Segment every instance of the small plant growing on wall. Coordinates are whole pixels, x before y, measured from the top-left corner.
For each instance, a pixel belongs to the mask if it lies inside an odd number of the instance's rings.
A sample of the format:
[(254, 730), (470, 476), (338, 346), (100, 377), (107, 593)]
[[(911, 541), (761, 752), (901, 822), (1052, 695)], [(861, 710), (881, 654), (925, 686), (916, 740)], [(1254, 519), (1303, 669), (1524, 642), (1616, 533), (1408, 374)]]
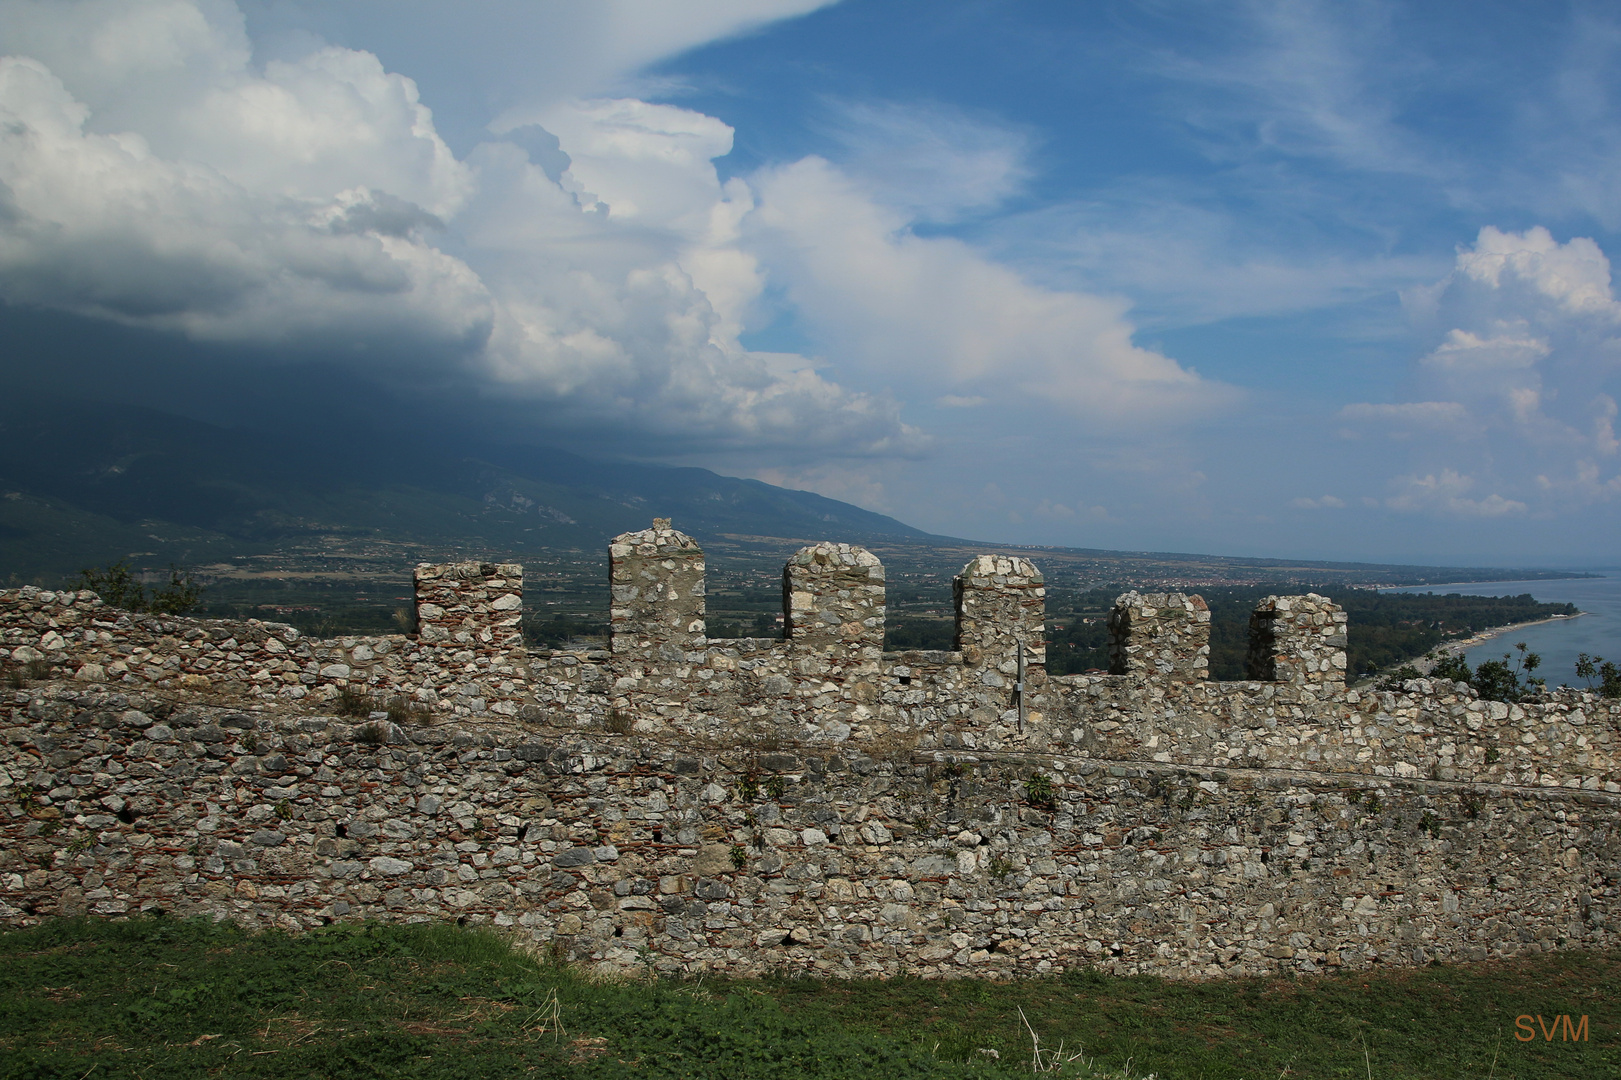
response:
[(742, 871), (747, 865), (748, 858), (746, 849), (740, 844), (733, 844), (728, 855), (735, 870)]
[(1484, 754), (1484, 760), (1487, 765), (1497, 764), (1501, 758), (1501, 754), (1498, 748), (1494, 747), (1488, 747)]
[(402, 696), (396, 696), (388, 700), (386, 711), (390, 722), (402, 725), (414, 722), (420, 723), (431, 719), (431, 710)]
[(140, 611), (145, 609), (145, 588), (131, 571), (126, 562), (122, 560), (111, 565), (104, 571), (100, 567), (81, 570), (84, 586), (95, 592), (106, 604), (131, 611)]
[(401, 607), (395, 609), (392, 615), (392, 621), (401, 634), (413, 636), (419, 632), (417, 615), (414, 607)]
[(1028, 803), (1033, 807), (1050, 811), (1055, 810), (1057, 806), (1057, 795), (1052, 779), (1044, 773), (1033, 772), (1023, 785)]
[(149, 602), (149, 609), (156, 613), (172, 615), (184, 615), (196, 609), (200, 604), (203, 588), (193, 580), (191, 573), (170, 565), (170, 582), (165, 586), (154, 590)]
[(373, 711), (374, 702), (370, 694), (359, 688), (348, 686), (339, 687), (334, 706), (339, 716), (366, 717)]
[(751, 773), (741, 778), (738, 782), (736, 789), (739, 800), (746, 803), (756, 800), (760, 793), (760, 787), (757, 777)]
[(780, 775), (773, 775), (765, 781), (764, 789), (771, 799), (781, 799), (785, 793), (787, 788), (786, 778)]

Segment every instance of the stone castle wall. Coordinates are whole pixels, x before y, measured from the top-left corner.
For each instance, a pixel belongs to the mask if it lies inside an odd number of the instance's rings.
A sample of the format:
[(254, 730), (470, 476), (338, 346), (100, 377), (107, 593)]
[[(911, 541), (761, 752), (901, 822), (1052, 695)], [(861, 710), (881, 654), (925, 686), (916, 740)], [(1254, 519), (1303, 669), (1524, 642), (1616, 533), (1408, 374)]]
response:
[[(254, 923), (306, 926), (341, 917), (460, 918), (517, 926), (583, 960), (672, 971), (793, 969), (841, 974), (1037, 972), (1093, 963), (1111, 971), (1202, 975), (1508, 955), (1541, 948), (1614, 946), (1621, 884), (1621, 705), (1569, 690), (1517, 705), (1482, 701), (1463, 685), (1418, 679), (1397, 694), (1344, 687), (1345, 616), (1325, 597), (1269, 597), (1257, 614), (1250, 682), (1207, 682), (1208, 610), (1196, 596), (1126, 594), (1111, 621), (1121, 674), (1049, 677), (1043, 668), (1041, 574), (1022, 557), (979, 556), (957, 580), (959, 648), (948, 653), (882, 653), (883, 566), (862, 548), (824, 543), (801, 550), (784, 573), (787, 638), (716, 641), (704, 635), (702, 550), (663, 521), (613, 541), (613, 649), (529, 652), (513, 640), (522, 571), (490, 563), (418, 568), (420, 635), (313, 641), (279, 625), (156, 618), (108, 609), (92, 593), (0, 592), (0, 662), (47, 667), (54, 681), (0, 691), (0, 917), (23, 922), (57, 911), (208, 911)], [(357, 722), (330, 716), (339, 693), (410, 707)]]

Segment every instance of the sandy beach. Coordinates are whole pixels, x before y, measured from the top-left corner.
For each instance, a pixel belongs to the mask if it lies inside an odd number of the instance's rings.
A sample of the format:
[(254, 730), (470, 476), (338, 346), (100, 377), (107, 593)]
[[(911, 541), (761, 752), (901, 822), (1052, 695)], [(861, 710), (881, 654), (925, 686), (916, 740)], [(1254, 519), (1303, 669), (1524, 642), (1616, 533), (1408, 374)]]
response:
[[(1542, 619), (1510, 624), (1486, 630), (1464, 639), (1447, 642), (1434, 651), (1444, 656), (1461, 656), (1469, 650), (1494, 639), (1508, 635), (1523, 628), (1557, 622), (1563, 622), (1580, 618), (1590, 613), (1584, 611), (1571, 615), (1557, 615)], [(1425, 657), (1413, 662), (1414, 666), (1426, 673), (1434, 663)]]

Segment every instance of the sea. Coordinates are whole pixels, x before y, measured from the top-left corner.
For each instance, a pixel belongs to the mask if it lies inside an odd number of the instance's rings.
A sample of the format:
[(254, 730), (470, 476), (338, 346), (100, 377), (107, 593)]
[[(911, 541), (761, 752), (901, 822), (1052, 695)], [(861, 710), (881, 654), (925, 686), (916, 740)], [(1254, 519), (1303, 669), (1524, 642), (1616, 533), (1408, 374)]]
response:
[(1561, 619), (1508, 631), (1466, 651), (1465, 658), (1472, 667), (1485, 660), (1500, 659), (1505, 652), (1517, 655), (1516, 644), (1523, 642), (1543, 659), (1535, 674), (1546, 679), (1549, 685), (1586, 686), (1575, 674), (1576, 657), (1581, 653), (1604, 657), (1621, 665), (1621, 569), (1592, 570), (1598, 577), (1523, 581), (1500, 581), (1419, 586), (1380, 590), (1386, 592), (1513, 596), (1529, 593), (1540, 602), (1573, 603), (1586, 614), (1575, 618)]

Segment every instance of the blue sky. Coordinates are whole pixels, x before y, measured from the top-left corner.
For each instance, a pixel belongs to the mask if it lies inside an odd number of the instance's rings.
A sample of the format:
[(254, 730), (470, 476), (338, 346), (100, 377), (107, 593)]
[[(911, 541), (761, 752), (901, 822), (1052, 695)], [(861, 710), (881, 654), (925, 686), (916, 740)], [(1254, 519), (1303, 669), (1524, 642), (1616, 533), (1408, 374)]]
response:
[(840, 497), (938, 532), (1004, 542), (1345, 559), (1613, 566), (1621, 514), (1621, 309), (1609, 277), (1621, 225), (1621, 16), (1604, 4), (759, 2), (429, 3), (392, 0), (143, 0), (0, 3), (0, 301), (208, 347), (223, 373), (304, 356), (347, 367), (402, 394), (436, 395), (470, 427), (607, 455), (696, 464)]

